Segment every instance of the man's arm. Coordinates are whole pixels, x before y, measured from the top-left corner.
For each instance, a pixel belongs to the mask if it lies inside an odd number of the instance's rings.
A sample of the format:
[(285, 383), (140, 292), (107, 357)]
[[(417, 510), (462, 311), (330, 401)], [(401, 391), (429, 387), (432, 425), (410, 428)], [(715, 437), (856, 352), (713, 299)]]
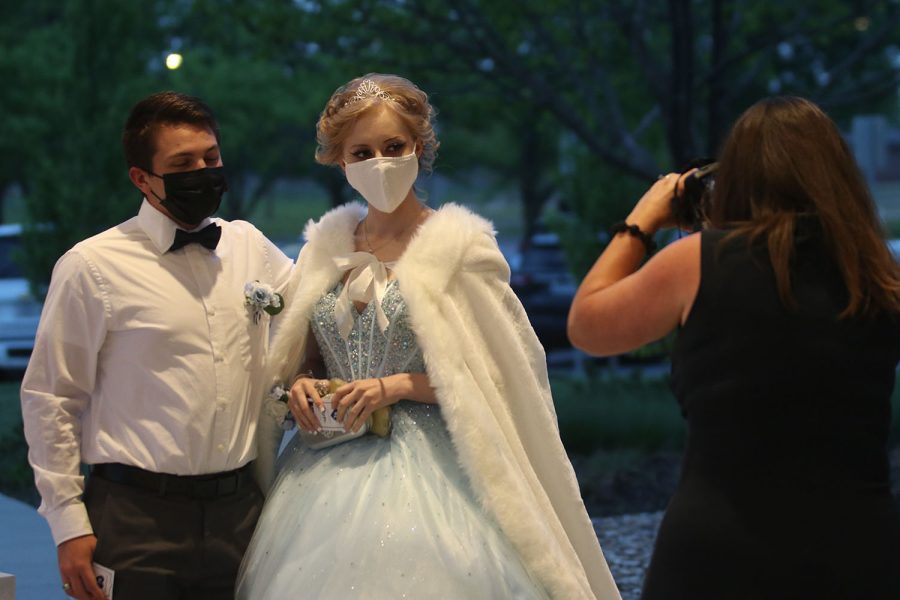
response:
[[(29, 447), (28, 456), (42, 500), (39, 512), (48, 520), (54, 540), (59, 547), (59, 559), (63, 580), (79, 590), (89, 589), (93, 579), (90, 569), (93, 545), (93, 532), (82, 498), (84, 483), (80, 470), (81, 458), (81, 416), (88, 404), (95, 385), (97, 358), (105, 337), (109, 310), (108, 300), (95, 268), (77, 253), (69, 252), (56, 265), (44, 305), (33, 352), (22, 383), (21, 400), (25, 434)], [(83, 586), (76, 585), (87, 578)]]

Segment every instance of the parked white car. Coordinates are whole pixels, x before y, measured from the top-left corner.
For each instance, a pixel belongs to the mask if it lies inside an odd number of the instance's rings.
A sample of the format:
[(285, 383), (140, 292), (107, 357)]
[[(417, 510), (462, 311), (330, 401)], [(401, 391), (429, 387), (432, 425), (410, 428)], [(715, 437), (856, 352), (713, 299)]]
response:
[(29, 285), (14, 257), (22, 250), (22, 227), (18, 224), (1, 224), (0, 229), (0, 373), (22, 373), (26, 367), (33, 348), (42, 304), (30, 293)]

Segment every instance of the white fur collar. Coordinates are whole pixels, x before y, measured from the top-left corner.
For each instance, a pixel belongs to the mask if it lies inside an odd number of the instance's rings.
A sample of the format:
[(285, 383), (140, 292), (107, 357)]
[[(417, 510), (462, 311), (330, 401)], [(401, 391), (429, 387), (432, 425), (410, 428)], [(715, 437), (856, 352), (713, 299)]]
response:
[[(490, 222), (458, 204), (448, 203), (442, 206), (421, 225), (397, 263), (394, 270), (401, 282), (409, 278), (428, 277), (430, 284), (443, 287), (460, 267), (466, 251), (480, 235), (494, 235), (494, 228)], [(310, 221), (305, 228), (304, 236), (309, 246), (309, 257), (301, 266), (301, 270), (318, 269), (332, 270), (328, 265), (334, 256), (352, 252), (354, 248), (353, 233), (358, 223), (366, 214), (366, 208), (359, 203), (354, 202), (336, 208), (328, 212), (316, 223)], [(310, 274), (301, 272), (299, 276), (303, 278)]]
[[(358, 223), (366, 215), (366, 208), (355, 201), (327, 212), (318, 222), (309, 221), (303, 234), (307, 242), (301, 251), (285, 297), (286, 308), (281, 315), (271, 348), (270, 379), (274, 381), (286, 381), (301, 362), (312, 308), (321, 295), (336, 284), (341, 275), (332, 258), (354, 251), (353, 234)], [(422, 224), (393, 269), (404, 295), (411, 288), (427, 289), (432, 294), (442, 293), (455, 273), (460, 269), (467, 250), (482, 235), (493, 235), (493, 224), (459, 205), (449, 203), (442, 206)]]

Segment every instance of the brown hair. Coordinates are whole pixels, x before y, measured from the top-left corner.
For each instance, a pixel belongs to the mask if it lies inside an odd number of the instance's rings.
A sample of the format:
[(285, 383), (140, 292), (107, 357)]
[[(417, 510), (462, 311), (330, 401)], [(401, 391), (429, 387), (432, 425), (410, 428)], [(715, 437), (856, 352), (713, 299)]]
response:
[(219, 141), (219, 131), (217, 122), (210, 108), (198, 98), (172, 91), (154, 93), (140, 101), (133, 107), (125, 125), (122, 138), (123, 150), (128, 165), (137, 167), (148, 171), (152, 169), (152, 160), (156, 150), (156, 134), (160, 126), (190, 124), (209, 129)]
[(887, 247), (880, 228), (873, 201), (852, 154), (833, 121), (814, 102), (798, 97), (775, 97), (761, 100), (752, 106), (737, 120), (723, 146), (708, 219), (713, 227), (736, 226), (733, 236), (747, 235), (749, 241), (765, 238), (782, 302), (789, 307), (797, 307), (792, 293), (790, 265), (793, 257), (796, 220), (803, 215), (812, 215), (819, 221), (826, 246), (841, 274), (849, 293), (849, 301), (839, 317), (900, 312), (900, 268)]
[[(388, 106), (398, 114), (415, 138), (417, 144), (422, 150), (419, 160), (420, 168), (426, 173), (430, 172), (439, 146), (434, 130), (434, 119), (436, 111), (429, 102), (427, 94), (405, 78), (394, 75), (370, 73), (354, 79), (337, 89), (329, 99), (317, 122), (317, 149), (315, 155), (317, 162), (327, 165), (338, 164), (341, 160), (342, 146), (353, 124), (362, 114), (374, 107), (381, 105)], [(374, 82), (389, 98), (378, 95), (367, 95), (361, 99), (354, 99), (361, 84), (368, 80)]]

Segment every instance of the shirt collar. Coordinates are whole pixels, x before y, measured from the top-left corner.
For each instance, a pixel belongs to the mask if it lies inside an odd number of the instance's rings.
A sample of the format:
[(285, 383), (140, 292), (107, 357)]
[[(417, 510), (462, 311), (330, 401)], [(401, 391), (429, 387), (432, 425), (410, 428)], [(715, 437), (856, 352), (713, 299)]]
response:
[[(153, 206), (144, 198), (137, 217), (139, 226), (149, 238), (161, 254), (167, 253), (173, 242), (175, 237), (175, 231), (179, 228), (174, 221)], [(211, 223), (212, 219), (207, 217), (196, 227), (187, 231), (195, 231), (201, 229)]]

